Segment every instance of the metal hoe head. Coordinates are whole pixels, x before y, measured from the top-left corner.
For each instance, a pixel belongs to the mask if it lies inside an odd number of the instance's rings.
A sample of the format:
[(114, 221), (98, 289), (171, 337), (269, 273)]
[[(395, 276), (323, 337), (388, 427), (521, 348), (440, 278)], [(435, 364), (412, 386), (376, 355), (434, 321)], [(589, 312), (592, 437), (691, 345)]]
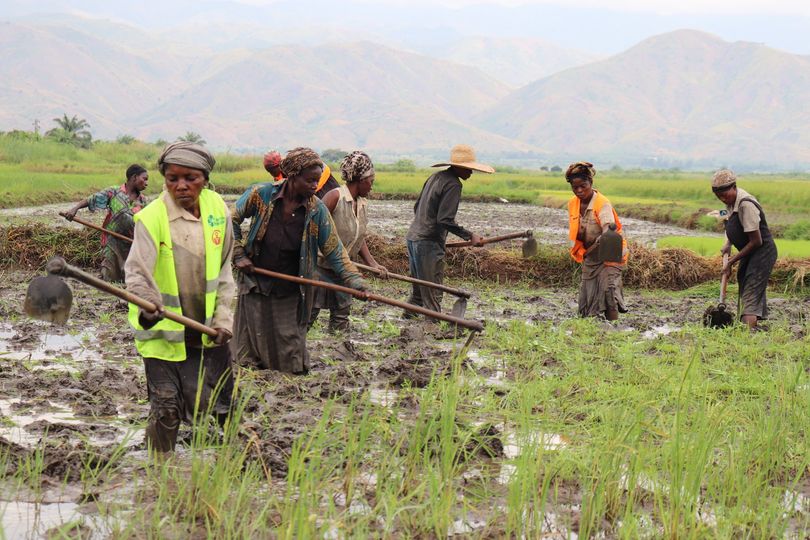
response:
[(723, 328), (732, 325), (734, 320), (732, 314), (725, 310), (727, 307), (725, 303), (721, 303), (714, 307), (708, 308), (704, 313), (703, 322), (705, 327), (716, 328)]
[(458, 318), (463, 318), (466, 312), (467, 304), (467, 298), (463, 297), (458, 297), (454, 303), (451, 311), (451, 315)]
[(37, 277), (30, 282), (24, 302), (24, 311), (29, 317), (57, 324), (67, 323), (72, 305), (72, 291), (57, 275), (49, 274), (50, 275)]
[(527, 239), (523, 242), (522, 247), (522, 254), (523, 258), (529, 258), (536, 255), (538, 251), (538, 245), (536, 240), (529, 230), (529, 235)]
[(608, 230), (601, 235), (598, 248), (598, 257), (601, 262), (607, 262), (620, 263), (623, 258), (623, 241), (622, 237), (616, 230), (616, 224), (610, 224)]

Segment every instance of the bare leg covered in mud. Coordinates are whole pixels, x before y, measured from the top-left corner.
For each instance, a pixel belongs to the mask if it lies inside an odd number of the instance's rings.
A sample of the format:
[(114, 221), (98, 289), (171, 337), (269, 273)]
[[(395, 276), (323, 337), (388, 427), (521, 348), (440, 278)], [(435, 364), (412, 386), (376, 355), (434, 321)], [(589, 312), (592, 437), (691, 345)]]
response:
[[(173, 451), (175, 447), (180, 421), (193, 423), (209, 412), (215, 416), (222, 428), (230, 410), (233, 387), (230, 350), (228, 346), (204, 349), (187, 347), (187, 357), (185, 361), (174, 362), (151, 358), (144, 358), (150, 411), (146, 434), (147, 446), (152, 450), (163, 453)], [(197, 402), (199, 392), (199, 405)]]

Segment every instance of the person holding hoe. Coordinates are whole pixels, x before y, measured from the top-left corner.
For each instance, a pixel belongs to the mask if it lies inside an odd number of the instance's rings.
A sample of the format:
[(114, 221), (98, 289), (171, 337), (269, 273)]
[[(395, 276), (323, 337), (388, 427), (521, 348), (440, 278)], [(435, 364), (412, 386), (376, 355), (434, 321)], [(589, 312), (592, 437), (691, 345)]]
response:
[[(414, 206), (414, 217), (406, 237), (410, 272), (412, 277), (440, 284), (443, 283), (445, 248), (447, 234), (451, 233), (479, 247), (483, 245), (481, 237), (459, 225), (455, 220), (462, 192), (462, 181), (470, 178), (474, 171), (493, 174), (494, 170), (491, 166), (477, 162), (473, 148), (464, 144), (452, 147), (449, 162), (432, 165), (435, 167), (448, 167), (431, 175), (426, 181)], [(440, 313), (442, 294), (440, 290), (414, 284), (408, 302)], [(405, 317), (411, 317), (411, 313), (406, 313)]]
[[(604, 260), (598, 248), (605, 233), (622, 235), (622, 227), (619, 217), (608, 199), (593, 187), (593, 182), (596, 172), (592, 163), (578, 162), (570, 165), (566, 170), (565, 177), (575, 195), (568, 202), (569, 224), (569, 237), (573, 244), (570, 251), (571, 258), (582, 265), (582, 275), (578, 301), (578, 312), (581, 317), (603, 317), (610, 321), (618, 320), (618, 314), (628, 312), (624, 303), (622, 285), (622, 268), (626, 264), (628, 255), (626, 241), (622, 236), (619, 247), (620, 255), (615, 261)], [(611, 228), (615, 226), (615, 234)]]
[(714, 174), (712, 180), (712, 190), (716, 197), (727, 206), (727, 216), (725, 222), (725, 231), (726, 241), (721, 250), (721, 254), (730, 254), (732, 245), (739, 251), (729, 259), (721, 271), (729, 277), (735, 263), (740, 263), (737, 274), (739, 288), (740, 318), (754, 332), (758, 327), (758, 320), (767, 319), (768, 312), (766, 297), (766, 290), (770, 276), (778, 255), (776, 245), (768, 226), (765, 214), (759, 202), (750, 194), (737, 186), (737, 178), (733, 171), (724, 168)]
[[(318, 154), (309, 148), (292, 149), (280, 163), (285, 178), (282, 182), (253, 186), (236, 201), (232, 227), (236, 242), (234, 250), (234, 264), (240, 271), (238, 278), (239, 293), (236, 320), (236, 355), (238, 364), (299, 374), (308, 373), (309, 356), (306, 346), (306, 333), (312, 307), (314, 292), (310, 286), (253, 273), (254, 267), (303, 278), (315, 279), (319, 249), (323, 256), (324, 265), (332, 271), (340, 283), (363, 292), (367, 286), (341, 243), (328, 209), (315, 194), (324, 166)], [(252, 220), (247, 237), (243, 239), (240, 225), (246, 217)]]
[[(194, 422), (210, 409), (223, 426), (230, 409), (232, 388), (231, 355), (227, 343), (232, 335), (233, 315), (231, 305), (235, 292), (231, 263), (233, 240), (229, 212), (222, 198), (207, 187), (209, 175), (215, 163), (214, 157), (203, 147), (194, 143), (182, 141), (168, 145), (158, 159), (158, 167), (165, 179), (164, 190), (160, 196), (135, 216), (134, 242), (125, 266), (127, 290), (159, 306), (156, 312), (147, 312), (130, 303), (129, 321), (134, 330), (136, 346), (144, 361), (150, 409), (146, 437), (149, 448), (163, 453), (174, 450), (180, 421)], [(163, 317), (163, 313), (170, 310), (215, 329), (217, 336), (212, 338)]]
[[(73, 207), (62, 214), (67, 219), (72, 221), (79, 209), (87, 208), (91, 212), (98, 210), (107, 210), (102, 227), (113, 232), (132, 237), (134, 225), (133, 215), (146, 206), (147, 202), (143, 192), (148, 185), (148, 173), (145, 168), (137, 164), (133, 164), (126, 169), (126, 182), (120, 186), (112, 186), (100, 191), (77, 203)], [(124, 280), (124, 265), (130, 250), (130, 243), (118, 239), (102, 232), (103, 259), (101, 266), (101, 276), (103, 280), (113, 282)]]
[[(354, 151), (344, 157), (340, 169), (344, 184), (329, 191), (322, 199), (332, 217), (339, 237), (351, 260), (356, 260), (359, 255), (367, 265), (377, 270), (380, 278), (387, 278), (387, 269), (378, 264), (370, 252), (366, 243), (366, 231), (368, 223), (367, 208), (367, 196), (371, 192), (375, 177), (374, 167), (370, 157), (362, 151)], [(353, 297), (344, 293), (318, 288), (315, 292), (314, 306), (310, 320), (310, 325), (315, 322), (321, 309), (330, 309), (329, 332), (346, 332), (349, 328), (349, 316)], [(323, 257), (319, 257), (318, 264), (319, 279), (330, 282), (337, 282), (337, 277), (324, 261)]]

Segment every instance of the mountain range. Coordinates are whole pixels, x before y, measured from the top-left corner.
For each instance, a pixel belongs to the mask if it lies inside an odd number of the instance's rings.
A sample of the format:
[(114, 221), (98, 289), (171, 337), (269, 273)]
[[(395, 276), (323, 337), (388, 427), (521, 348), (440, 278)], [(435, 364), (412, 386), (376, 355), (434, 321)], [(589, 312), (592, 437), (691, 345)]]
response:
[(29, 129), (36, 118), (43, 124), (64, 113), (87, 119), (97, 139), (129, 134), (145, 140), (171, 139), (190, 130), (200, 133), (213, 148), (247, 151), (308, 145), (318, 148), (363, 148), (380, 157), (410, 157), (425, 161), (446, 156), (448, 147), (462, 141), (478, 147), (481, 159), (535, 166), (583, 158), (602, 164), (704, 167), (726, 165), (742, 168), (795, 170), (810, 167), (810, 59), (748, 42), (728, 42), (704, 32), (685, 30), (657, 35), (607, 59), (529, 38), (500, 39), (450, 36), (441, 48), (399, 47), (374, 41), (334, 41), (310, 44), (274, 44), (255, 28), (239, 33), (232, 28), (206, 40), (215, 28), (201, 32), (198, 47), (190, 34), (173, 35), (165, 30), (150, 32), (128, 25), (67, 16), (0, 21), (0, 130)]

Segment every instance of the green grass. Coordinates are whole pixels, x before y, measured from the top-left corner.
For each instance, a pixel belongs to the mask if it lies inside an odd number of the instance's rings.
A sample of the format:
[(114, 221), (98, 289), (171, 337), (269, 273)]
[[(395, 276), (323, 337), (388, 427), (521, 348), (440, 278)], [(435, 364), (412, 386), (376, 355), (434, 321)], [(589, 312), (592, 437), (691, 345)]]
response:
[[(661, 248), (676, 247), (684, 248), (702, 256), (714, 256), (719, 255), (720, 250), (724, 242), (724, 238), (710, 237), (682, 237), (668, 236), (657, 240), (657, 247)], [(777, 250), (780, 258), (803, 259), (810, 258), (810, 241), (804, 240), (794, 240), (776, 239)]]
[[(254, 451), (280, 419), (255, 409), (262, 396), (273, 394), (273, 383), (249, 373), (237, 381), (238, 396), (235, 416), (221, 437), (201, 421), (187, 450), (166, 463), (135, 463), (117, 448), (102, 462), (86, 459), (80, 479), (84, 493), (106, 493), (126, 487), (119, 500), (106, 496), (96, 505), (114, 537), (321, 538), (443, 538), (460, 523), (477, 523), (464, 537), (541, 538), (551, 522), (562, 531), (576, 530), (580, 537), (653, 538), (742, 538), (805, 537), (810, 531), (810, 508), (792, 509), (808, 486), (810, 382), (807, 346), (787, 323), (775, 322), (768, 334), (752, 334), (740, 327), (715, 332), (690, 323), (669, 335), (646, 341), (637, 331), (615, 331), (594, 320), (573, 320), (535, 325), (513, 320), (479, 337), (475, 344), (486, 368), (502, 372), (502, 385), (484, 384), (481, 374), (459, 355), (448, 357), (445, 373), (435, 375), (425, 388), (391, 389), (403, 397), (390, 406), (375, 405), (363, 389), (325, 399), (301, 394), (313, 407), (315, 421), (293, 443), (284, 480), (274, 479), (266, 463)], [(0, 451), (0, 470), (12, 470), (16, 485), (37, 489), (48, 452), (45, 446), (18, 460)], [(302, 390), (317, 380), (312, 376), (300, 379)], [(701, 297), (712, 291), (691, 291)]]
[[(123, 172), (132, 162), (147, 166), (152, 179), (147, 194), (154, 195), (160, 191), (162, 180), (155, 166), (160, 149), (154, 145), (138, 142), (127, 144), (97, 141), (91, 149), (85, 150), (47, 140), (22, 140), (0, 135), (0, 208), (76, 200), (94, 191), (124, 181)], [(710, 173), (659, 171), (611, 171), (597, 174), (595, 185), (609, 197), (621, 215), (672, 223), (699, 229), (716, 230), (718, 222), (704, 217), (706, 211), (723, 207), (709, 189)], [(773, 230), (779, 236), (794, 239), (810, 239), (810, 221), (803, 219), (810, 209), (810, 175), (768, 174), (742, 176), (740, 185), (757, 197), (764, 207)], [(508, 169), (492, 175), (476, 173), (465, 184), (465, 198), (503, 198), (511, 201), (562, 207), (571, 196), (570, 188), (561, 173)], [(221, 153), (216, 155), (218, 163), (211, 180), (222, 191), (240, 193), (252, 183), (266, 181), (268, 176), (261, 165), (261, 156), (239, 155)], [(394, 167), (379, 167), (375, 191), (384, 195), (415, 196), (433, 169), (397, 172)]]

